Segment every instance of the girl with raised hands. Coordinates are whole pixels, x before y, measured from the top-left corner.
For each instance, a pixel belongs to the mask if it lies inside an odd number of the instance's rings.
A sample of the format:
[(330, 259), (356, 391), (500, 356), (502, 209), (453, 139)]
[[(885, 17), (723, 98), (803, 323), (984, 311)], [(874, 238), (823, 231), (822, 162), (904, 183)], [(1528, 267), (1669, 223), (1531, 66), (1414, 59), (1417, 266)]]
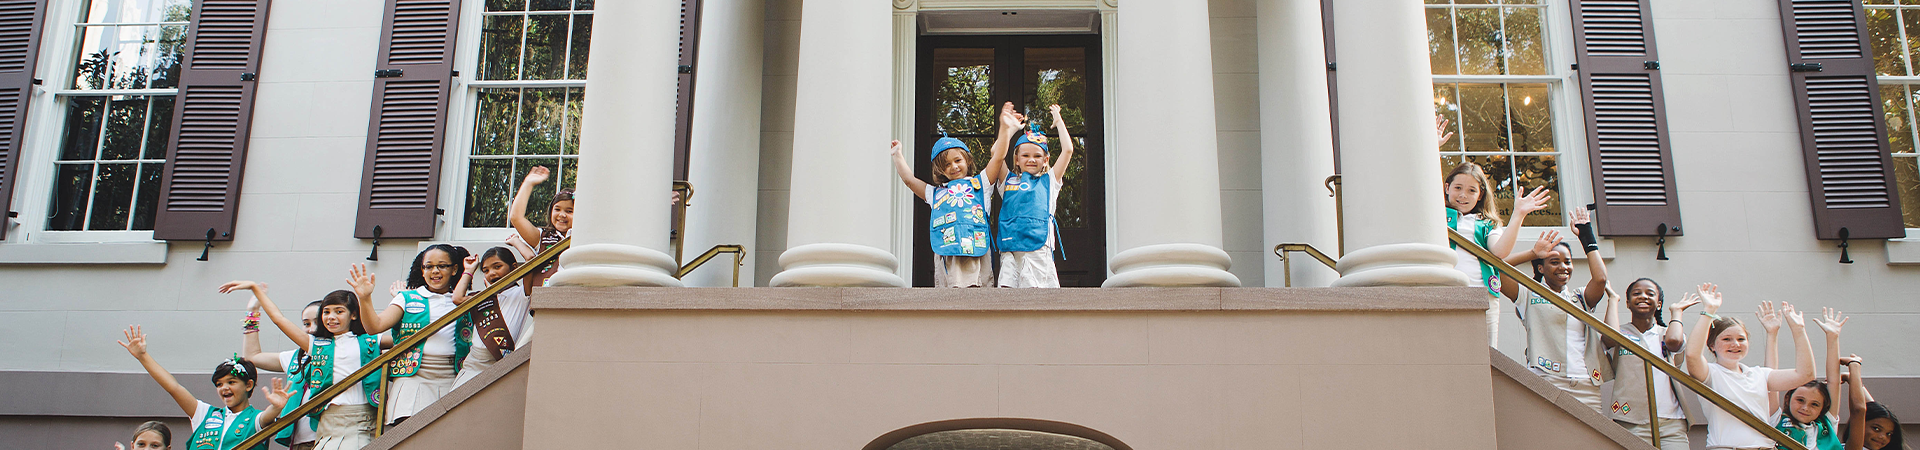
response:
[[(1652, 370), (1653, 383), (1648, 383), (1646, 362), (1611, 340), (1602, 338), (1609, 348), (1618, 348), (1614, 355), (1612, 395), (1615, 400), (1608, 416), (1637, 437), (1650, 437), (1651, 415), (1658, 414), (1658, 439), (1650, 442), (1662, 450), (1689, 450), (1687, 417), (1677, 395), (1685, 390), (1677, 387), (1664, 371)], [(1680, 315), (1684, 310), (1701, 302), (1697, 294), (1690, 293), (1677, 303), (1665, 303), (1663, 288), (1651, 278), (1640, 278), (1628, 285), (1624, 303), (1631, 316), (1630, 322), (1619, 325), (1617, 329), (1631, 341), (1661, 358), (1669, 358), (1682, 350), (1685, 336)], [(1647, 399), (1649, 384), (1654, 385), (1655, 399)]]
[[(297, 389), (301, 383), (300, 377), (308, 362), (307, 351), (311, 335), (315, 335), (321, 301), (314, 301), (302, 309), (302, 323), (298, 327), (281, 314), (278, 308), (267, 295), (268, 289), (267, 284), (250, 281), (232, 281), (222, 285), (216, 290), (221, 293), (247, 292), (251, 294), (247, 307), (248, 312), (240, 356), (255, 365), (259, 370), (287, 373), (289, 382)], [(296, 349), (274, 353), (262, 352), (258, 332), (258, 320), (264, 314), (275, 327), (296, 344)], [(277, 441), (293, 450), (311, 450), (317, 438), (313, 425), (307, 421), (297, 421), (294, 425), (283, 429)], [(302, 399), (300, 395), (290, 397), (291, 404), (298, 406)], [(286, 408), (282, 413), (289, 412), (292, 408)]]
[[(135, 324), (124, 331), (125, 340), (117, 342), (137, 359), (148, 373), (176, 402), (183, 412), (189, 415), (193, 431), (187, 441), (189, 450), (230, 450), (258, 431), (258, 426), (273, 423), (287, 399), (285, 382), (279, 379), (274, 380), (271, 387), (264, 395), (270, 404), (265, 410), (257, 409), (250, 404), (250, 398), (256, 382), (257, 372), (253, 364), (237, 357), (220, 363), (214, 369), (211, 379), (221, 400), (221, 405), (217, 407), (197, 399), (164, 368), (147, 353), (146, 337), (141, 328)], [(264, 450), (268, 447), (264, 441), (248, 450)]]
[[(293, 394), (285, 414), (302, 404), (313, 400), (316, 394), (336, 384), (348, 383), (350, 387), (320, 407), (276, 435), (276, 440), (284, 445), (299, 446), (302, 441), (297, 426), (313, 429), (312, 450), (350, 450), (366, 446), (373, 438), (374, 409), (378, 404), (379, 379), (376, 375), (352, 381), (349, 376), (380, 354), (380, 336), (365, 332), (359, 316), (359, 304), (354, 291), (335, 290), (317, 302), (318, 320), (310, 338), (294, 340), (306, 354), (290, 367)], [(257, 339), (252, 339), (251, 348), (258, 348)], [(265, 304), (271, 309), (270, 301), (258, 296)], [(281, 364), (288, 364), (284, 355)]]
[[(1762, 366), (1747, 366), (1740, 362), (1747, 354), (1749, 346), (1746, 329), (1738, 319), (1716, 315), (1724, 302), (1716, 285), (1707, 282), (1696, 289), (1702, 300), (1703, 311), (1686, 343), (1686, 369), (1689, 375), (1706, 385), (1744, 411), (1764, 420), (1768, 416), (1768, 392), (1791, 389), (1814, 379), (1812, 354), (1801, 314), (1789, 304), (1782, 303), (1783, 317), (1794, 334), (1797, 362), (1795, 369), (1779, 370)], [(1740, 421), (1731, 413), (1716, 407), (1708, 407), (1705, 412), (1708, 428), (1706, 449), (1772, 449), (1776, 444), (1771, 439)], [(1709, 362), (1705, 356), (1710, 349), (1715, 361)]]
[[(1501, 291), (1516, 303), (1517, 312), (1527, 330), (1526, 364), (1530, 370), (1598, 412), (1604, 411), (1599, 388), (1613, 371), (1599, 331), (1586, 325), (1535, 292), (1522, 288), (1519, 282), (1500, 283)], [(1601, 317), (1604, 325), (1619, 328), (1618, 308), (1600, 306), (1603, 300), (1613, 301), (1615, 296), (1608, 293), (1608, 273), (1584, 210), (1575, 210), (1573, 232), (1581, 239), (1591, 278), (1583, 285), (1572, 284), (1573, 250), (1552, 231), (1543, 234), (1531, 250), (1507, 257), (1509, 263), (1530, 262), (1535, 280), (1590, 314)]]
[(1777, 429), (1812, 450), (1841, 450), (1843, 446), (1838, 435), (1837, 418), (1832, 412), (1832, 403), (1838, 396), (1841, 363), (1838, 340), (1842, 327), (1847, 320), (1839, 311), (1824, 307), (1822, 317), (1815, 317), (1815, 323), (1825, 332), (1827, 339), (1826, 381), (1814, 380), (1787, 390), (1779, 396), (1779, 403), (1771, 420)]
[(1844, 360), (1849, 372), (1844, 375), (1850, 387), (1849, 405), (1850, 413), (1845, 444), (1845, 450), (1907, 450), (1899, 418), (1883, 405), (1874, 401), (1871, 394), (1864, 385), (1862, 367), (1864, 362), (1856, 355), (1850, 355)]
[[(386, 307), (373, 314), (365, 313), (374, 310), (371, 297), (375, 277), (361, 265), (354, 265), (348, 279), (358, 300), (361, 322), (368, 334), (391, 332), (392, 340), (396, 345), (456, 309), (453, 292), (462, 267), (459, 263), (469, 255), (465, 248), (437, 243), (418, 254), (412, 264), (407, 283), (408, 289), (395, 295)], [(464, 315), (457, 318), (453, 325), (442, 328), (416, 348), (395, 350), (405, 352), (386, 369), (391, 380), (384, 405), (389, 423), (396, 424), (422, 410), (451, 390), (459, 368), (471, 350), (472, 322)]]
[[(454, 386), (463, 384), (475, 377), (506, 355), (529, 342), (533, 322), (530, 312), (530, 285), (516, 281), (501, 290), (494, 296), (482, 299), (470, 312), (469, 318), (473, 325), (473, 335), (468, 338), (483, 345), (481, 351), (471, 352), (459, 371)], [(520, 264), (511, 250), (505, 247), (492, 247), (479, 256), (469, 256), (463, 260), (464, 270), (454, 290), (455, 302), (463, 304), (470, 299), (470, 287), (474, 287), (475, 271), (479, 271), (485, 282), (482, 289), (500, 282)]]
[(1052, 252), (1059, 247), (1058, 228), (1054, 215), (1064, 184), (1064, 178), (1074, 152), (1074, 147), (1059, 105), (1050, 105), (1049, 110), (1059, 138), (1061, 152), (1055, 161), (1048, 163), (1048, 137), (1037, 130), (1038, 124), (1033, 122), (1031, 128), (1021, 133), (1012, 144), (1015, 168), (996, 184), (1004, 202), (998, 214), (997, 242), (1000, 252), (999, 287), (1025, 287), (1058, 288), (1060, 283)]
[(934, 287), (994, 287), (994, 271), (988, 256), (993, 250), (988, 213), (992, 208), (991, 181), (1002, 179), (1007, 170), (1003, 162), (1008, 143), (1020, 129), (1022, 123), (1009, 101), (1001, 107), (999, 135), (992, 145), (989, 162), (977, 173), (965, 142), (945, 136), (933, 144), (931, 163), (935, 182), (931, 183), (916, 178), (902, 153), (901, 142), (892, 141), (891, 155), (898, 176), (910, 191), (931, 207), (928, 226), (929, 242), (934, 254)]
[[(516, 232), (506, 241), (516, 247), (528, 246), (522, 250), (530, 257), (549, 248), (570, 236), (574, 211), (573, 189), (561, 189), (554, 193), (547, 203), (548, 222), (546, 226), (537, 225), (528, 218), (527, 211), (535, 187), (549, 180), (551, 170), (543, 165), (531, 168), (516, 191), (508, 212), (509, 223)], [(559, 269), (557, 262), (544, 267), (539, 273), (531, 276), (530, 284), (540, 284)]]
[[(1527, 214), (1544, 209), (1551, 196), (1544, 187), (1537, 187), (1531, 193), (1514, 199), (1514, 220), (1504, 224), (1495, 206), (1492, 183), (1479, 164), (1463, 163), (1454, 167), (1442, 181), (1448, 227), (1469, 238), (1496, 257), (1505, 259), (1512, 252), (1523, 220)], [(1489, 306), (1486, 319), (1489, 333), (1489, 345), (1496, 348), (1501, 313), (1499, 275), (1492, 266), (1480, 261), (1470, 253), (1454, 244), (1450, 243), (1457, 256), (1456, 268), (1468, 277), (1468, 286), (1485, 288), (1488, 294)]]

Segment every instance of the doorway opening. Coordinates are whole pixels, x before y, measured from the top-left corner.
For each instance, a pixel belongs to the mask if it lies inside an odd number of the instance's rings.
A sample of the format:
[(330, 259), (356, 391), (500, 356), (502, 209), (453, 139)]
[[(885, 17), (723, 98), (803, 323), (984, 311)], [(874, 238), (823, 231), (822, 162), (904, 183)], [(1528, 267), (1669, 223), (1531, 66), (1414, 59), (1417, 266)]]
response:
[[(1061, 140), (1047, 107), (1058, 104), (1076, 150), (1063, 178), (1057, 208), (1053, 211), (1058, 225), (1058, 251), (1053, 255), (1062, 287), (1099, 287), (1106, 278), (1106, 252), (1104, 134), (1100, 37), (1094, 34), (1061, 35), (926, 35), (919, 38), (914, 162), (917, 177), (932, 180), (929, 161), (933, 142), (943, 136), (960, 139), (972, 150), (975, 168), (983, 167), (990, 158), (991, 145), (997, 135), (1000, 104), (1013, 102), (1015, 110), (1036, 121), (1050, 138), (1049, 161), (1059, 157)], [(916, 203), (913, 286), (933, 286), (932, 252), (925, 228), (931, 211), (924, 202)], [(1009, 148), (1006, 161), (1012, 163), (1013, 148)]]

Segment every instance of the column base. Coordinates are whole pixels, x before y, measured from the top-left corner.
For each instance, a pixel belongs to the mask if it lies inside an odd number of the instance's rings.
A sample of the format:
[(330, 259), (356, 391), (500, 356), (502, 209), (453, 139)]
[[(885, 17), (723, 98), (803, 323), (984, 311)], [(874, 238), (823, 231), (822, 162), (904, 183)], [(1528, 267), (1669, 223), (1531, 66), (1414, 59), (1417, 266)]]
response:
[(606, 287), (611, 286), (646, 286), (679, 287), (683, 284), (672, 275), (678, 268), (671, 258), (662, 252), (642, 247), (622, 244), (601, 243), (583, 245), (570, 248), (560, 256), (561, 270), (549, 279), (550, 284), (560, 286)]
[(1374, 246), (1349, 253), (1341, 257), (1335, 268), (1343, 275), (1331, 284), (1335, 287), (1400, 286), (1467, 286), (1466, 275), (1456, 268), (1457, 254), (1447, 246), (1419, 243), (1402, 243)]
[(841, 243), (814, 243), (791, 248), (782, 254), (778, 260), (784, 270), (771, 278), (769, 286), (782, 287), (904, 287), (908, 284), (895, 273), (897, 262), (892, 254), (879, 249), (862, 245)]
[(1113, 256), (1109, 265), (1114, 273), (1103, 283), (1102, 288), (1121, 287), (1239, 287), (1241, 283), (1236, 276), (1226, 270), (1231, 266), (1230, 256), (1219, 248), (1201, 244), (1180, 243), (1149, 245), (1125, 250)]

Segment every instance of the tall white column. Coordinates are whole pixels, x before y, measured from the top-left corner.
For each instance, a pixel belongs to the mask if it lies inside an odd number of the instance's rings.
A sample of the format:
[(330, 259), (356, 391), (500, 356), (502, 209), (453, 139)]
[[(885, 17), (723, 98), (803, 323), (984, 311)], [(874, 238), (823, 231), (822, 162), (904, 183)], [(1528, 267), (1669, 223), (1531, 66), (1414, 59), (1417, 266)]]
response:
[[(701, 13), (700, 42), (689, 157), (689, 181), (697, 192), (687, 208), (686, 254), (689, 259), (717, 244), (751, 245), (756, 241), (762, 81), (764, 2), (744, 0), (706, 0)], [(730, 256), (712, 261), (682, 280), (693, 286), (731, 286), (733, 279)], [(750, 287), (755, 279), (752, 248), (747, 249), (740, 272), (740, 280)]]
[(890, 190), (902, 189), (893, 172), (888, 146), (891, 139), (892, 85), (892, 3), (868, 0), (806, 0), (802, 5), (792, 156), (791, 196), (788, 229), (789, 249), (779, 258), (783, 271), (770, 279), (773, 286), (906, 286), (895, 270), (898, 264), (894, 255), (884, 250), (891, 242)]
[[(1319, 0), (1257, 0), (1258, 51), (1260, 92), (1264, 242), (1269, 246), (1287, 242), (1306, 242), (1328, 253), (1335, 252), (1338, 245), (1334, 202), (1322, 182), (1333, 173), (1333, 140), (1321, 9)], [(1305, 257), (1293, 263), (1290, 276), (1294, 286), (1325, 286), (1335, 278), (1332, 271)], [(1288, 275), (1283, 264), (1269, 263), (1264, 267), (1268, 286), (1281, 286)]]
[(681, 286), (671, 273), (678, 267), (664, 250), (669, 248), (669, 206), (662, 200), (671, 187), (675, 90), (677, 74), (677, 3), (662, 1), (599, 2), (594, 15), (595, 28), (590, 44), (600, 50), (589, 55), (590, 72), (585, 89), (572, 247), (560, 257), (563, 269), (551, 279), (553, 284), (579, 286)]
[(1457, 256), (1447, 247), (1436, 137), (1433, 133), (1432, 90), (1424, 11), (1421, 0), (1352, 0), (1334, 2), (1335, 37), (1338, 48), (1339, 122), (1341, 139), (1344, 223), (1347, 248), (1355, 249), (1342, 257), (1338, 268), (1342, 275), (1334, 286), (1421, 285), (1465, 286), (1465, 276), (1454, 268)]
[(1110, 259), (1111, 275), (1103, 285), (1107, 287), (1154, 286), (1239, 286), (1239, 279), (1226, 270), (1232, 261), (1221, 248), (1223, 238), (1208, 8), (1204, 0), (1128, 0), (1118, 7), (1118, 73), (1113, 74), (1117, 114), (1110, 163), (1114, 165), (1116, 209), (1117, 248), (1124, 248)]

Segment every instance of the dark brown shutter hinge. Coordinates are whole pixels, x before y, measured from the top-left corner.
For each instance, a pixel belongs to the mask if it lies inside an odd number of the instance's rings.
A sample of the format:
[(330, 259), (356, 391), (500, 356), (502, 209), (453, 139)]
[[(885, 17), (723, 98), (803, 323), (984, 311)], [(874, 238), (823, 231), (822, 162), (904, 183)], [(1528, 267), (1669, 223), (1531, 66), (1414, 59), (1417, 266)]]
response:
[(1337, 71), (1337, 63), (1331, 61), (1327, 63), (1327, 70), (1331, 72), (1332, 71)]
[(678, 73), (683, 74), (692, 74), (694, 68), (689, 65), (678, 65)]
[(455, 71), (451, 71), (451, 77), (452, 77), (456, 78), (460, 76), (460, 72), (457, 70), (453, 70)]
[[(1666, 223), (1662, 223), (1657, 226), (1656, 232), (1657, 236), (1656, 244), (1658, 249), (1656, 260), (1665, 261), (1669, 259), (1667, 256), (1665, 246), (1669, 228)], [(1677, 231), (1677, 227), (1673, 229)]]
[(43, 84), (43, 80), (39, 78), (33, 78), (31, 84), (36, 85), (41, 85)]
[(244, 73), (240, 74), (241, 81), (255, 81), (257, 78), (257, 74), (253, 73)]
[(1644, 69), (1649, 70), (1660, 70), (1660, 65), (1659, 61), (1644, 61), (1643, 64)]
[(383, 228), (377, 224), (372, 231), (373, 238), (371, 254), (365, 259), (369, 261), (378, 261), (378, 248), (380, 245), (380, 239), (383, 233)]
[(1579, 64), (1575, 63), (1570, 65), (1570, 69), (1573, 71), (1579, 71), (1580, 69)]
[(1838, 236), (1841, 241), (1839, 245), (1841, 252), (1839, 263), (1844, 264), (1852, 264), (1853, 262), (1850, 257), (1849, 250), (1849, 244), (1848, 239), (1850, 235), (1850, 230), (1843, 226), (1838, 232)]
[(203, 254), (196, 261), (209, 261), (210, 250), (213, 245), (213, 241), (217, 232), (214, 228), (209, 228), (206, 233), (206, 238), (203, 250)]
[(1797, 63), (1791, 64), (1789, 66), (1791, 72), (1819, 72), (1823, 71), (1823, 65), (1820, 63)]
[(397, 78), (403, 76), (403, 70), (399, 69), (383, 69), (374, 71), (374, 76), (377, 78)]

